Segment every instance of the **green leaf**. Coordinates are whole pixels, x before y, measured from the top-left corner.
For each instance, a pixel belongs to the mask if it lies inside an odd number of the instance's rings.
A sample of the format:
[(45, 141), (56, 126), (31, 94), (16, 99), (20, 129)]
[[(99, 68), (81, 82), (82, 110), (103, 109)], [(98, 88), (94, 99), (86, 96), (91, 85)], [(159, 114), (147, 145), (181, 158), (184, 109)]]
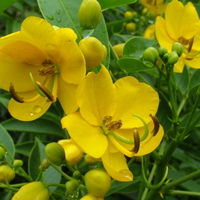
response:
[(123, 52), (123, 57), (133, 57), (137, 59), (143, 58), (142, 57), (142, 55), (145, 49), (149, 47), (153, 47), (157, 48), (158, 46), (158, 45), (157, 41), (153, 39), (149, 39), (141, 37), (136, 36), (127, 41), (124, 47)]
[(2, 126), (7, 130), (11, 131), (24, 132), (38, 133), (43, 134), (53, 135), (63, 137), (64, 133), (64, 130), (62, 130), (61, 126), (59, 126), (54, 122), (46, 119), (40, 118), (36, 120), (28, 122), (19, 121), (15, 119), (12, 118), (2, 122)]
[(0, 141), (6, 148), (9, 153), (14, 157), (15, 152), (15, 148), (13, 140), (9, 134), (1, 124), (0, 125)]
[[(39, 169), (38, 169), (42, 162), (46, 157), (44, 151), (44, 147), (45, 147), (43, 143), (37, 138), (35, 140), (35, 144), (33, 147), (33, 148), (30, 153), (28, 164), (28, 170), (30, 175), (34, 180), (37, 178), (39, 171)], [(50, 167), (44, 171), (43, 174), (43, 181), (46, 183), (59, 183), (61, 180), (61, 174), (57, 172), (54, 168)], [(55, 187), (51, 187), (50, 190), (52, 191), (56, 189)]]
[(26, 156), (29, 156), (30, 152), (34, 145), (34, 142), (30, 141), (31, 142), (26, 142), (18, 144), (15, 145), (16, 151), (16, 153), (19, 153)]
[(155, 69), (155, 67), (150, 67), (146, 66), (143, 62), (137, 59), (133, 58), (128, 58), (124, 57), (126, 58), (122, 58), (118, 60), (118, 62), (119, 66), (125, 70), (125, 71), (129, 73), (139, 71), (144, 71), (148, 70)]
[(178, 87), (182, 93), (182, 94), (186, 94), (185, 93), (187, 90), (189, 86), (189, 73), (188, 68), (185, 67), (182, 73), (177, 73), (176, 76), (176, 82)]
[(7, 9), (8, 8), (15, 2), (18, 0), (1, 0), (0, 3), (0, 13)]
[(109, 8), (118, 7), (122, 5), (131, 4), (136, 2), (136, 0), (98, 0), (101, 6), (102, 10), (104, 10)]

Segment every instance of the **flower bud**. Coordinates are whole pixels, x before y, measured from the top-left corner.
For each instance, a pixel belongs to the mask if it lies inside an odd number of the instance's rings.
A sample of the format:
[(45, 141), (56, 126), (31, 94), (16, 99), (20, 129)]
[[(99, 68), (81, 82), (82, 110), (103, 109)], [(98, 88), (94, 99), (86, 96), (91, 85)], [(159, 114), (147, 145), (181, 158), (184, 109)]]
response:
[(83, 154), (83, 153), (74, 143), (71, 139), (65, 139), (63, 140), (59, 140), (58, 143), (60, 145), (63, 147), (65, 154), (65, 158), (66, 162), (70, 165), (74, 165), (81, 161)]
[(133, 22), (129, 22), (131, 23), (127, 23), (126, 26), (126, 30), (129, 32), (134, 32), (136, 29), (136, 24)]
[(129, 18), (133, 17), (133, 12), (131, 11), (126, 11), (124, 14), (125, 19), (126, 18)]
[(86, 195), (79, 200), (104, 200), (104, 198), (100, 197), (95, 197), (95, 196), (91, 194), (88, 194)]
[(102, 170), (103, 169), (95, 168), (97, 169), (93, 169), (87, 172), (84, 177), (86, 187), (89, 193), (97, 197), (104, 197), (106, 193), (107, 193), (110, 188), (111, 184), (111, 179), (109, 175), (108, 175), (106, 171)]
[(177, 42), (175, 42), (172, 47), (172, 51), (175, 51), (179, 57), (182, 55), (184, 48), (183, 50), (183, 45), (181, 43)]
[(172, 65), (176, 63), (177, 62), (178, 62), (179, 57), (177, 53), (174, 51), (172, 52), (168, 55), (168, 64)]
[(167, 53), (167, 49), (164, 47), (159, 47), (158, 52), (160, 57), (162, 57)]
[(0, 147), (0, 161), (3, 161), (5, 158), (5, 154), (6, 154), (5, 150), (1, 145)]
[(8, 182), (8, 183), (14, 179), (15, 175), (15, 171), (11, 168), (10, 167), (5, 165), (1, 165), (0, 168), (0, 183), (4, 183)]
[(82, 175), (80, 171), (76, 170), (77, 171), (73, 172), (73, 178), (78, 179), (79, 179), (83, 176)]
[(87, 154), (86, 154), (84, 158), (85, 162), (89, 165), (93, 165), (97, 163), (97, 159), (94, 158)]
[(78, 16), (79, 21), (82, 28), (85, 29), (95, 29), (99, 22), (100, 22), (102, 15), (101, 7), (98, 1), (96, 0), (83, 0), (83, 1), (79, 9)]
[(88, 70), (92, 69), (96, 67), (100, 64), (101, 64), (104, 59), (106, 58), (107, 52), (106, 48), (97, 38), (93, 37), (90, 37), (83, 39), (79, 42), (79, 46), (85, 58), (86, 62), (86, 66)]
[(156, 63), (156, 62), (158, 59), (159, 55), (157, 50), (153, 47), (148, 47), (143, 53), (143, 58), (147, 61), (154, 63)]
[(50, 193), (47, 187), (41, 182), (31, 182), (21, 187), (19, 191), (13, 196), (12, 200), (37, 200), (49, 200), (50, 194)]
[(49, 168), (50, 164), (48, 160), (47, 159), (43, 159), (43, 160), (40, 166), (39, 165), (39, 170), (44, 171)]
[(63, 148), (62, 147), (62, 146), (55, 142), (54, 142), (47, 144), (45, 147), (45, 154), (49, 160), (51, 162), (56, 165), (60, 165), (63, 164), (63, 163), (65, 159), (65, 153)]
[(66, 182), (65, 186), (66, 188), (66, 193), (69, 194), (73, 194), (77, 191), (79, 184), (78, 180), (74, 179), (71, 180)]
[(113, 48), (118, 57), (121, 58), (123, 55), (123, 50), (125, 43), (121, 43), (121, 44), (114, 45)]
[(16, 159), (16, 160), (13, 161), (13, 167), (16, 169), (22, 166), (23, 165), (23, 161), (21, 160)]

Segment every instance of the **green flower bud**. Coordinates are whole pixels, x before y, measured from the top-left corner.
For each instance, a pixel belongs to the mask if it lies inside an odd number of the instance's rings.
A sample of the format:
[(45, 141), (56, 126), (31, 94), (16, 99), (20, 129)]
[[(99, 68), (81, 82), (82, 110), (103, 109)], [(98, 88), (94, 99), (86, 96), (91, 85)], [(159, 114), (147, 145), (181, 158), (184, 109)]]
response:
[(64, 162), (65, 158), (65, 154), (64, 150), (62, 146), (55, 142), (54, 142), (47, 144), (45, 147), (45, 154), (49, 160), (51, 162), (56, 165), (60, 165)]
[(156, 63), (156, 62), (158, 59), (159, 55), (157, 50), (153, 47), (148, 47), (143, 53), (143, 58), (147, 61), (151, 62), (152, 63)]
[(127, 23), (126, 26), (126, 30), (129, 32), (134, 32), (136, 29), (136, 24), (133, 22), (129, 22), (131, 23)]
[(78, 179), (80, 179), (82, 175), (81, 172), (80, 173), (77, 169), (73, 174), (73, 178)]
[(77, 191), (79, 184), (78, 180), (74, 179), (71, 180), (67, 182), (66, 182), (65, 186), (66, 188), (66, 193), (69, 194), (73, 194)]
[(47, 187), (41, 182), (31, 182), (21, 187), (19, 191), (13, 196), (12, 200), (37, 200), (49, 200), (50, 196), (50, 193)]
[(131, 11), (126, 11), (124, 14), (125, 19), (126, 18), (129, 18), (133, 17), (133, 12)]
[(168, 55), (168, 64), (172, 65), (176, 63), (177, 62), (178, 62), (179, 57), (177, 53), (174, 51), (172, 52)]
[(1, 145), (0, 147), (0, 161), (3, 161), (5, 158), (5, 154), (6, 154), (5, 150)]
[(162, 57), (167, 53), (167, 49), (164, 47), (159, 47), (158, 52), (160, 57)]
[(10, 167), (5, 165), (1, 165), (0, 168), (0, 183), (4, 183), (8, 182), (8, 183), (14, 179), (15, 175), (15, 171), (11, 168)]
[(86, 154), (84, 158), (85, 162), (89, 165), (93, 165), (97, 163), (97, 159), (94, 158), (87, 154)]
[(178, 42), (175, 42), (172, 47), (172, 51), (174, 51), (178, 54), (179, 58), (182, 54), (184, 49), (182, 44)]
[(13, 163), (13, 167), (16, 169), (22, 166), (23, 165), (23, 161), (21, 160), (14, 160)]
[(106, 171), (102, 170), (103, 169), (95, 168), (97, 169), (93, 169), (87, 172), (84, 177), (86, 187), (89, 193), (97, 197), (104, 197), (106, 193), (107, 193), (110, 188), (111, 184), (111, 179), (109, 175), (108, 175)]
[(39, 171), (40, 170), (44, 171), (49, 168), (50, 164), (48, 160), (47, 159), (43, 159), (42, 163), (39, 167)]
[(98, 1), (96, 0), (83, 0), (83, 1), (79, 9), (78, 16), (79, 21), (82, 28), (85, 29), (95, 29), (96, 27), (99, 23), (101, 19), (102, 15), (101, 7)]
[(106, 58), (107, 52), (106, 48), (97, 38), (93, 37), (90, 37), (83, 39), (79, 42), (79, 46), (85, 58), (86, 62), (86, 67), (88, 70), (92, 69), (96, 67), (100, 64), (101, 64), (104, 59)]

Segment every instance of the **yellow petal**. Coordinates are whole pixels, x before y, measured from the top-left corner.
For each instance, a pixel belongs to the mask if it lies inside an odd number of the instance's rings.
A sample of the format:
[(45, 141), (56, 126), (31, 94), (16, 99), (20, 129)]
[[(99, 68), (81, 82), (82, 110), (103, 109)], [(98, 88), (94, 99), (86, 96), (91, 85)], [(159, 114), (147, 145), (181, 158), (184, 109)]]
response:
[(117, 106), (116, 111), (114, 115), (113, 120), (117, 120), (121, 119), (123, 124), (122, 127), (123, 129), (127, 128), (131, 128), (143, 126), (143, 124), (140, 119), (136, 118), (138, 117), (134, 117), (131, 115), (136, 114), (138, 115), (145, 120), (147, 124), (151, 119), (149, 116), (150, 114), (155, 115), (156, 112), (158, 107), (159, 99), (157, 92), (151, 87), (149, 85), (142, 83), (138, 82), (138, 80), (132, 77), (123, 77), (125, 78), (118, 79), (115, 83), (117, 94)]
[(105, 168), (109, 175), (114, 179), (118, 181), (125, 182), (132, 181), (133, 179), (133, 175), (129, 169), (128, 168), (126, 160), (123, 154), (119, 152), (113, 153), (112, 153), (107, 150), (103, 156), (102, 157), (102, 161)]
[(59, 46), (60, 50), (60, 59), (56, 62), (58, 62), (60, 68), (60, 72), (63, 80), (69, 83), (78, 84), (79, 84), (83, 77), (85, 76), (86, 72), (86, 67), (84, 57), (76, 42), (77, 37), (75, 33), (72, 29), (68, 28), (61, 28), (57, 30), (56, 29), (57, 38), (58, 36), (60, 42)]
[[(134, 155), (137, 156), (142, 156), (150, 153), (156, 149), (159, 145), (160, 144), (164, 134), (163, 126), (162, 128), (161, 124), (158, 132), (155, 136), (154, 135), (153, 137), (151, 132), (146, 139), (140, 143), (140, 147), (138, 152)], [(152, 129), (153, 131), (153, 122), (152, 122), (148, 124), (150, 132)], [(140, 132), (144, 132), (143, 128), (139, 128), (141, 129), (138, 129), (139, 134)]]
[(162, 17), (158, 16), (156, 19), (155, 28), (155, 32), (156, 38), (158, 41), (160, 45), (161, 46), (165, 47), (170, 52), (171, 52), (171, 48), (173, 44), (176, 40), (169, 35), (166, 29), (165, 22), (165, 21)]
[[(36, 119), (42, 116), (47, 110), (50, 106), (51, 104), (52, 103), (46, 100), (48, 99), (44, 97), (37, 98), (39, 99), (35, 101), (30, 103), (21, 103), (14, 101), (16, 100), (11, 99), (8, 105), (8, 109), (11, 115), (15, 118), (22, 121), (31, 121)], [(33, 92), (19, 93), (18, 92), (19, 96), (26, 98), (30, 98), (36, 95), (37, 94), (36, 91), (31, 91)]]
[(177, 63), (175, 63), (174, 68), (174, 72), (178, 73), (182, 73), (186, 62), (184, 54), (179, 58), (179, 59)]
[(168, 32), (171, 37), (177, 40), (180, 36), (182, 36), (186, 39), (190, 39), (199, 29), (199, 18), (196, 10), (192, 3), (190, 1), (185, 7), (180, 1), (176, 0), (174, 0), (170, 3), (169, 3), (167, 7), (165, 12), (166, 26)]
[(95, 158), (99, 158), (103, 155), (107, 148), (108, 144), (107, 138), (103, 133), (100, 127), (93, 126), (86, 122), (82, 117), (79, 112), (75, 112), (77, 113), (70, 114), (66, 116), (61, 120), (62, 126), (62, 127), (67, 129), (71, 137), (76, 144), (83, 149), (84, 152)]
[(200, 64), (200, 57), (199, 56), (197, 57), (192, 58), (194, 59), (189, 60), (185, 59), (185, 64), (195, 69), (199, 69), (200, 67), (199, 62)]
[(11, 59), (11, 58), (4, 54), (0, 53), (0, 66), (1, 64), (0, 71), (1, 76), (0, 81), (0, 85), (2, 89), (9, 90), (10, 84), (12, 82), (17, 92), (22, 92), (27, 91), (35, 89), (34, 88), (32, 81), (31, 81), (29, 73), (31, 72), (33, 75), (35, 80), (42, 82), (44, 81), (44, 77), (39, 75), (37, 71), (41, 68), (35, 66), (20, 62), (16, 60)]
[(58, 81), (59, 81), (58, 86), (58, 94), (57, 92), (58, 98), (65, 113), (68, 114), (74, 112), (78, 109), (78, 106), (76, 102), (76, 91), (78, 86), (77, 85), (68, 83), (63, 80), (61, 76)]
[(105, 116), (112, 116), (114, 113), (116, 106), (116, 96), (115, 89), (113, 85), (112, 80), (108, 71), (103, 65), (99, 73), (97, 75), (93, 72), (89, 73), (83, 80), (80, 85), (77, 92), (78, 105), (80, 106), (80, 111), (84, 119), (86, 119), (90, 124), (95, 125), (102, 125), (102, 122)]
[(55, 59), (60, 57), (60, 49), (58, 45), (58, 40), (54, 29), (52, 25), (45, 20), (41, 18), (37, 17), (27, 17), (23, 22), (21, 28), (21, 32), (20, 32), (24, 38), (24, 40), (34, 45), (42, 51), (47, 54), (47, 56), (54, 60)]

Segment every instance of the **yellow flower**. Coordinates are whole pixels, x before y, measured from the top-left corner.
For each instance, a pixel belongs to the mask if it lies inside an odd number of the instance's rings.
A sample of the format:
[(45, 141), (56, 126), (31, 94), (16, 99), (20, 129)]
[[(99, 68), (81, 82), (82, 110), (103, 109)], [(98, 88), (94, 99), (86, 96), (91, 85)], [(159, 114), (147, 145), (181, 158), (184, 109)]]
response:
[(149, 10), (147, 11), (150, 11), (156, 14), (157, 15), (163, 14), (165, 11), (167, 4), (165, 4), (165, 0), (140, 0), (140, 1), (143, 5), (144, 6)]
[(200, 39), (196, 36), (200, 35), (200, 22), (197, 11), (191, 2), (188, 2), (185, 6), (177, 0), (173, 0), (173, 1), (169, 3), (166, 9), (165, 14), (165, 19), (159, 16), (157, 17), (155, 26), (156, 32), (156, 37), (160, 45), (167, 48), (168, 52), (171, 52), (172, 45), (176, 42), (181, 43), (184, 47), (184, 52), (175, 65), (174, 72), (182, 72), (185, 64), (186, 64), (193, 68), (200, 68), (199, 64), (200, 60), (199, 49), (200, 51)]
[(144, 155), (153, 151), (159, 144), (163, 136), (163, 130), (160, 125), (160, 130), (157, 125), (157, 134), (147, 131), (142, 120), (148, 125), (150, 131), (155, 129), (153, 120), (149, 115), (155, 115), (159, 104), (158, 94), (149, 86), (143, 83), (139, 83), (134, 77), (125, 77), (118, 80), (113, 84), (112, 80), (108, 71), (103, 65), (98, 74), (91, 72), (82, 81), (77, 91), (77, 100), (80, 107), (80, 112), (73, 113), (66, 116), (61, 120), (62, 126), (67, 129), (74, 142), (87, 154), (95, 158), (101, 158), (101, 159), (106, 170), (110, 176), (119, 181), (130, 181), (133, 179), (133, 175), (129, 170), (124, 155), (129, 157)]
[(75, 100), (75, 93), (78, 85), (85, 74), (86, 68), (84, 58), (76, 42), (77, 36), (73, 30), (69, 28), (56, 28), (56, 29), (45, 20), (37, 17), (28, 17), (23, 22), (20, 31), (1, 38), (0, 41), (0, 88), (10, 91), (11, 95), (14, 98), (9, 102), (8, 109), (13, 117), (23, 121), (30, 121), (36, 119), (45, 113), (52, 103), (58, 98), (65, 112), (68, 113), (75, 111), (77, 107)]

